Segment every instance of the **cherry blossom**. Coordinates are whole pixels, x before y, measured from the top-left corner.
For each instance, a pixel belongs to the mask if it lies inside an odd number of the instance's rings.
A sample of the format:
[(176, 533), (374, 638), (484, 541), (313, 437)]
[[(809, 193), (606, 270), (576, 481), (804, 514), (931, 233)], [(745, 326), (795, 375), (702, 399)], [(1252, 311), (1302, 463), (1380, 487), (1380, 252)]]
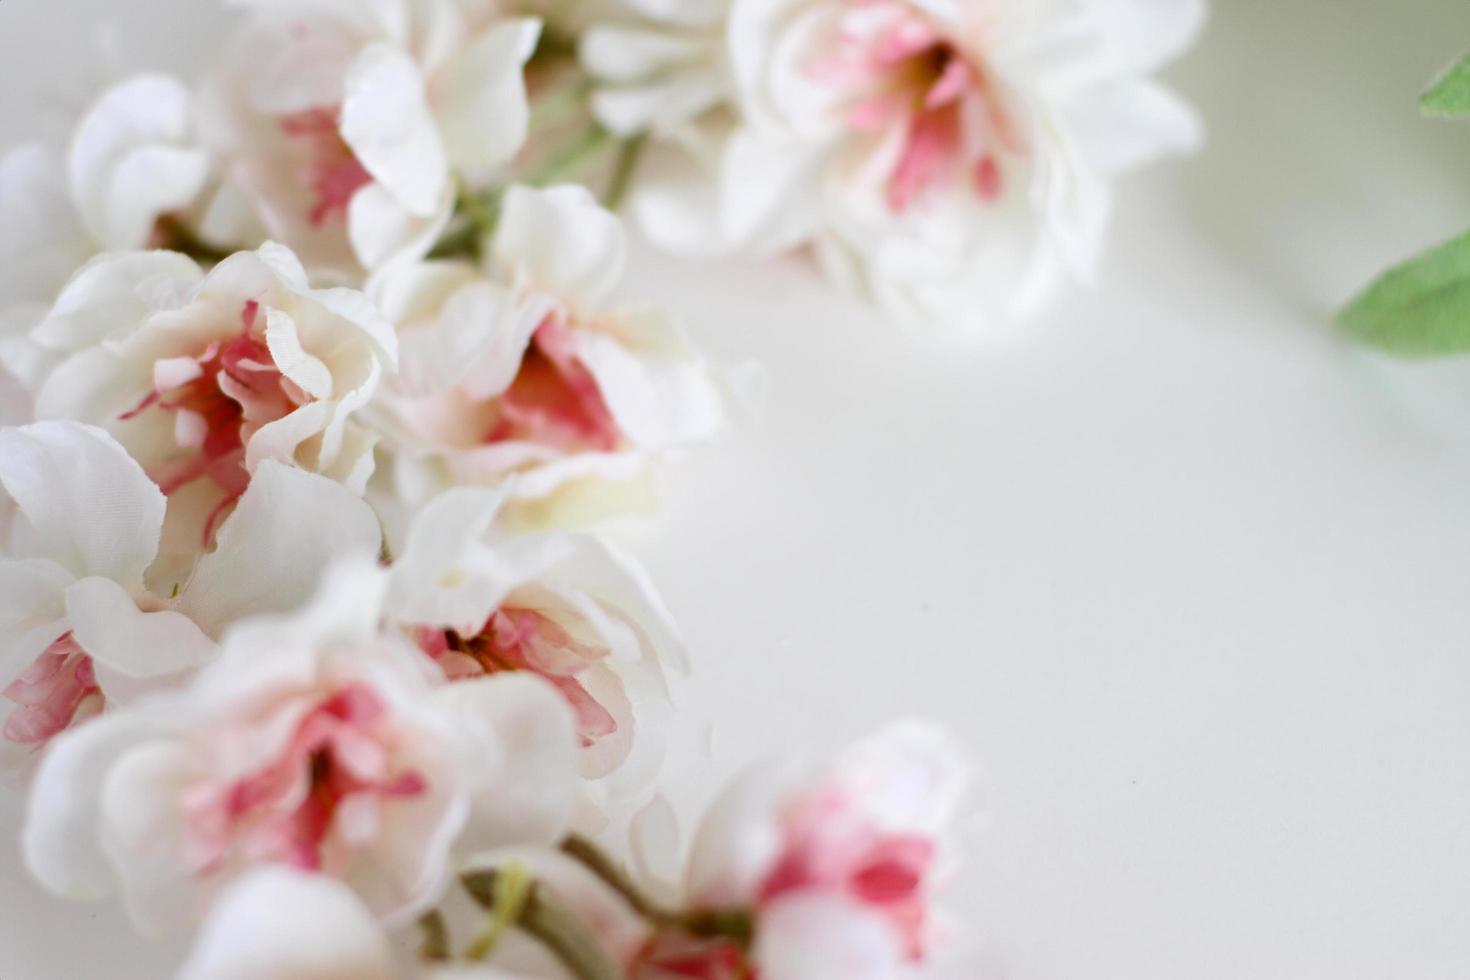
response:
[(529, 112), (522, 71), (537, 43), (540, 22), (530, 18), (504, 18), (488, 5), (467, 0), (387, 0), (358, 4), (300, 1), (234, 0), (253, 15), (207, 90), (210, 144), (224, 158), (228, 175), (254, 203), (268, 234), (294, 247), (309, 265), (349, 273), (428, 252), (449, 221), (456, 197), (455, 175), (481, 176), (510, 161), (525, 141)]
[(185, 688), (148, 697), (57, 737), (41, 762), (29, 804), (22, 840), (28, 868), (47, 888), (79, 899), (100, 896), (118, 885), (139, 928), (156, 930), (196, 920), (231, 882), (254, 867), (278, 865), (329, 875), (345, 882), (374, 914), (395, 925), (439, 900), (455, 849), (557, 841), (570, 815), (576, 781), (572, 714), (554, 688), (531, 674), (492, 676), (448, 685), (420, 650), (377, 625), (386, 578), (368, 561), (339, 564), (315, 599), (295, 615), (251, 619), (227, 634), (222, 654)]
[(671, 618), (641, 568), (602, 541), (582, 534), (510, 534), (496, 522), (505, 494), (474, 488), (459, 488), (435, 498), (419, 513), (393, 566), (389, 609), (451, 680), (529, 671), (551, 682), (575, 713), (580, 744), (579, 767), (583, 778), (597, 781), (605, 802), (637, 797), (647, 789), (663, 758), (662, 736), (670, 711), (666, 672), (685, 670), (683, 650)]
[(29, 339), (60, 361), (39, 383), (34, 410), (41, 419), (73, 419), (104, 427), (115, 436), (170, 499), (168, 549), (184, 567), (206, 545), (266, 459), (324, 474), (361, 493), (372, 470), (374, 435), (352, 418), (397, 360), (394, 333), (362, 294), (346, 289), (314, 290), (292, 252), (270, 243), (256, 252), (235, 254), (206, 273), (190, 258), (170, 252), (125, 252), (100, 256), (77, 273)]
[[(731, 0), (723, 50), (705, 49), (702, 71), (680, 70), (682, 96), (660, 95), (661, 106), (690, 100), (723, 70), (731, 80), (733, 121), (703, 123), (676, 153), (666, 152), (645, 173), (634, 213), (653, 238), (679, 250), (740, 250), (770, 253), (809, 244), (832, 276), (866, 293), (904, 320), (983, 323), (986, 311), (1010, 315), (1031, 310), (1063, 279), (1089, 280), (1093, 274), (1111, 206), (1110, 182), (1117, 175), (1164, 155), (1193, 149), (1202, 135), (1189, 108), (1148, 76), (1191, 44), (1203, 20), (1203, 0), (1044, 0), (1027, 4), (965, 3), (955, 0)], [(659, 59), (680, 48), (668, 41), (636, 48), (610, 78), (660, 78)], [(666, 36), (681, 36), (680, 16), (665, 14), (660, 25)]]
[(496, 486), (515, 474), (509, 490), (515, 500), (538, 502), (591, 481), (631, 481), (644, 471), (648, 456), (709, 438), (726, 426), (724, 394), (673, 318), (658, 310), (611, 306), (611, 298), (626, 268), (626, 236), (619, 222), (580, 187), (564, 186), (546, 190), (512, 187), (505, 196), (484, 269), (461, 261), (427, 263), (384, 272), (368, 290), (397, 327), (404, 358), (401, 375), (386, 385), (374, 406), (395, 466), (396, 493), (413, 502), (459, 482)]
[(231, 518), (221, 527), (217, 549), (203, 556), (188, 581), (149, 580), (163, 529), (165, 498), (143, 471), (103, 430), (68, 422), (48, 422), (0, 431), (0, 488), (13, 507), (0, 566), (4, 607), (0, 614), (0, 756), (16, 763), (29, 761), (56, 736), (110, 706), (130, 701), (213, 659), (226, 627), (251, 615), (288, 610), (310, 595), (322, 571), (343, 551), (375, 551), (380, 536), (374, 515), (362, 501), (330, 480), (266, 462)]

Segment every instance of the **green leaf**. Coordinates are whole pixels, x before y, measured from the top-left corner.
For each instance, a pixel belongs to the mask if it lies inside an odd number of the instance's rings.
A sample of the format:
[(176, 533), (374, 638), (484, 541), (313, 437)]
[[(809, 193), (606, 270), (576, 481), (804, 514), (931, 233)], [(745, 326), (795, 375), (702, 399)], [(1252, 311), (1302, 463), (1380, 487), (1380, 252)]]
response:
[(1422, 96), (1419, 103), (1420, 110), (1427, 115), (1452, 118), (1470, 115), (1470, 55), (1446, 69)]
[(1403, 357), (1433, 357), (1470, 352), (1470, 232), (1420, 255), (1384, 273), (1339, 314), (1338, 321), (1344, 330), (1362, 342)]

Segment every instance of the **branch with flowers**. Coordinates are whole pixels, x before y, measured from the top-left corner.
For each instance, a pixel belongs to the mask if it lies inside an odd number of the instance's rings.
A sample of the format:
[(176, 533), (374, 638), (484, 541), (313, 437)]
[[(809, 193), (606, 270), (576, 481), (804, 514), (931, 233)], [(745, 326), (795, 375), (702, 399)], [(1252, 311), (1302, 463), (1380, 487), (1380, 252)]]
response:
[(743, 399), (742, 371), (707, 360), (670, 312), (620, 301), (629, 243), (619, 209), (653, 242), (681, 253), (770, 255), (799, 248), (898, 317), (975, 321), (1032, 306), (1055, 280), (1089, 275), (1116, 174), (1199, 140), (1194, 116), (1148, 75), (1192, 40), (1204, 11), (1198, 0), (975, 5), (929, 0), (707, 0), (500, 4), (476, 0), (242, 0), (246, 21), (198, 87), (152, 72), (121, 80), (95, 99), (64, 146), (23, 145), (0, 160), (0, 757), (25, 803), (24, 862), (48, 891), (86, 901), (117, 895), (141, 932), (195, 931), (183, 980), (563, 976), (587, 980), (906, 980), (977, 976), (934, 902), (953, 865), (952, 823), (963, 808), (968, 768), (950, 739), (926, 723), (901, 722), (825, 760), (788, 759), (734, 781), (681, 848), (657, 792), (674, 679), (688, 668), (673, 619), (638, 562), (584, 528), (649, 496), (651, 464), (727, 432)]

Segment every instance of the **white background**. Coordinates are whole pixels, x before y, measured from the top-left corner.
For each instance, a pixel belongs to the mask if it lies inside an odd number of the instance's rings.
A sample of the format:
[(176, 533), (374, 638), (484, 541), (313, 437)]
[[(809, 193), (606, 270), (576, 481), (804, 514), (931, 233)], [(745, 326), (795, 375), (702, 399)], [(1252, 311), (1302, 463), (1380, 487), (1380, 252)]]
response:
[[(970, 863), (954, 904), (1015, 980), (1457, 980), (1470, 974), (1470, 362), (1404, 366), (1352, 349), (1332, 334), (1328, 312), (1380, 266), (1470, 225), (1470, 126), (1418, 120), (1413, 103), (1425, 80), (1470, 45), (1470, 6), (1462, 0), (1222, 0), (1201, 48), (1171, 74), (1208, 120), (1211, 144), (1202, 156), (1149, 173), (1125, 187), (1102, 287), (1070, 298), (1037, 323), (1032, 341), (1002, 348), (892, 328), (828, 293), (797, 264), (772, 269), (693, 267), (643, 255), (638, 291), (678, 306), (712, 351), (767, 360), (777, 383), (764, 424), (667, 471), (658, 521), (626, 520), (617, 532), (646, 558), (685, 628), (698, 664), (683, 705), (712, 724), (712, 765), (684, 750), (670, 773), (682, 808), (699, 803), (725, 773), (761, 755), (849, 737), (897, 713), (927, 713), (949, 722), (982, 762), (984, 818), (970, 822)], [(0, 0), (0, 133), (8, 142), (45, 128), (36, 111), (96, 62), (86, 39), (105, 18), (119, 24), (125, 63), (199, 69), (225, 22), (207, 0)], [(114, 907), (66, 907), (23, 881), (11, 842), (0, 847), (0, 980), (163, 977), (176, 950), (130, 939)], [(18, 816), (13, 799), (0, 804), (0, 841), (13, 842)]]

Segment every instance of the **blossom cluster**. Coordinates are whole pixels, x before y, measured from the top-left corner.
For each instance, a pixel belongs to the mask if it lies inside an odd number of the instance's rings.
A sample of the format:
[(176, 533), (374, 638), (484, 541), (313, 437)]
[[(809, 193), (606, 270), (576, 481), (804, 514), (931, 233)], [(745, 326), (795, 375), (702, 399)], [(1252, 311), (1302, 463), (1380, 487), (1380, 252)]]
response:
[[(243, 24), (198, 85), (153, 72), (121, 79), (94, 98), (64, 144), (30, 143), (0, 159), (0, 762), (25, 800), (24, 862), (45, 889), (81, 900), (117, 895), (141, 932), (194, 931), (184, 980), (572, 976), (584, 980), (906, 980), (975, 974), (945, 959), (951, 934), (934, 900), (953, 868), (952, 825), (965, 797), (966, 767), (949, 738), (922, 722), (900, 723), (824, 761), (789, 759), (733, 783), (681, 849), (657, 795), (675, 680), (687, 670), (680, 634), (642, 567), (587, 526), (646, 492), (651, 465), (728, 430), (738, 398), (736, 374), (702, 356), (674, 315), (623, 299), (629, 242), (618, 207), (653, 241), (686, 252), (765, 254), (809, 245), (827, 266), (893, 308), (935, 317), (1024, 302), (1055, 269), (1091, 265), (1111, 174), (1198, 138), (1191, 115), (1145, 75), (1184, 46), (1200, 21), (1196, 0), (587, 0), (234, 0)], [(506, 960), (509, 933), (539, 940), (541, 958)], [(664, 858), (686, 851), (680, 884), (652, 870)], [(408, 954), (401, 936), (417, 922), (424, 943)]]

